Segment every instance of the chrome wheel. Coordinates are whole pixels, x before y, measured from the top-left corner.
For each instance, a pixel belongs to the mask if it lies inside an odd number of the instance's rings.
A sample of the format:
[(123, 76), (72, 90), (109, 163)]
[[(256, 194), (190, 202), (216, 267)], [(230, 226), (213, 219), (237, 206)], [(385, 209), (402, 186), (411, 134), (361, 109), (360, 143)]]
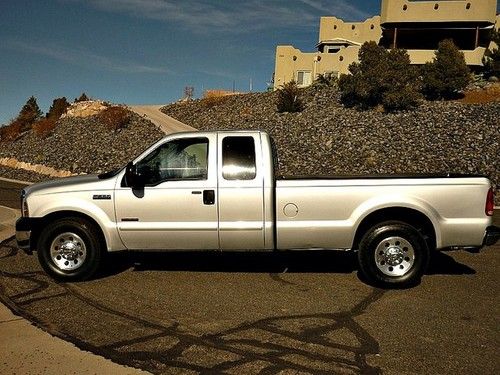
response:
[(388, 276), (402, 276), (409, 272), (413, 266), (415, 261), (415, 252), (413, 246), (408, 241), (401, 237), (395, 236), (383, 239), (377, 246), (374, 255), (377, 268), (383, 273)]
[(86, 246), (81, 237), (74, 233), (66, 232), (56, 236), (52, 242), (50, 248), (50, 255), (53, 263), (61, 270), (68, 271), (77, 269), (83, 265), (87, 256), (87, 251)]

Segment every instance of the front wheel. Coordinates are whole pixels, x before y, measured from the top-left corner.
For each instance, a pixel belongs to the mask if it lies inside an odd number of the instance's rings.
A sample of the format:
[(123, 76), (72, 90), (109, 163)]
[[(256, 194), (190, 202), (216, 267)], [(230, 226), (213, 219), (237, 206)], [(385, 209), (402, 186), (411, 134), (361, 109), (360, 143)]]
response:
[(87, 220), (79, 218), (67, 218), (54, 221), (46, 226), (39, 237), (37, 249), (38, 257), (41, 265), (47, 273), (56, 279), (63, 281), (71, 281), (88, 279), (97, 271), (101, 259), (102, 247), (97, 232), (92, 223)]
[(412, 226), (403, 222), (392, 221), (378, 224), (371, 228), (363, 237), (360, 243), (358, 255), (359, 266), (362, 273), (368, 281), (374, 284), (389, 287), (402, 287), (411, 286), (417, 284), (420, 280), (427, 267), (429, 259), (429, 249), (425, 240), (419, 232)]

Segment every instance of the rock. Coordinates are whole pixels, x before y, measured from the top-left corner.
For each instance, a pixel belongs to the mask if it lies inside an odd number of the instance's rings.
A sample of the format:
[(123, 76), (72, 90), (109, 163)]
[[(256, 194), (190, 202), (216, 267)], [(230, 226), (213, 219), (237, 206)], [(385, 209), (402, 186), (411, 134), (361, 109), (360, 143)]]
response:
[(70, 171), (77, 174), (82, 173), (95, 173), (100, 170), (106, 171), (121, 167), (153, 143), (164, 136), (155, 125), (130, 111), (130, 123), (120, 132), (114, 132), (98, 121), (98, 116), (78, 117), (67, 116), (58, 121), (53, 133), (42, 139), (35, 135), (32, 131), (28, 132), (16, 141), (0, 143), (0, 158), (14, 158), (21, 161), (33, 164), (43, 164), (56, 170)]
[[(276, 93), (252, 93), (231, 98), (207, 111), (202, 99), (180, 105), (172, 104), (162, 109), (165, 113), (200, 130), (233, 129), (264, 129), (274, 138), (279, 154), (277, 176), (288, 175), (295, 176), (306, 175), (399, 173), (437, 173), (448, 172), (467, 173), (471, 172), (488, 175), (497, 186), (500, 182), (500, 103), (466, 104), (450, 101), (426, 102), (416, 110), (390, 114), (381, 113), (375, 110), (361, 111), (344, 108), (339, 102), (339, 91), (332, 88), (317, 89), (311, 88), (303, 91), (303, 100), (307, 108), (300, 114), (277, 114), (275, 105)], [(242, 109), (250, 106), (253, 110), (243, 118)], [(497, 204), (500, 204), (500, 194), (497, 194)]]
[(69, 117), (89, 117), (98, 114), (108, 107), (102, 101), (88, 100), (90, 101), (85, 101), (73, 103), (67, 110), (65, 114), (62, 115), (62, 118)]

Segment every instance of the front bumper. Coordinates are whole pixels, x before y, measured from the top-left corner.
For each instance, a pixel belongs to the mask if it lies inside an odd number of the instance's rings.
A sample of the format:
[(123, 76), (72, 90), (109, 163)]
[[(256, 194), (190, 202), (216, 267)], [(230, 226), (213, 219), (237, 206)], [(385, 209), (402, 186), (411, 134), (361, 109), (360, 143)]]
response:
[(483, 246), (491, 246), (495, 244), (500, 238), (500, 228), (496, 226), (490, 226), (486, 228), (485, 235), (483, 241)]
[(31, 254), (31, 236), (33, 228), (33, 219), (25, 217), (20, 217), (16, 222), (15, 228), (16, 230), (16, 238), (17, 246), (22, 250), (26, 252)]

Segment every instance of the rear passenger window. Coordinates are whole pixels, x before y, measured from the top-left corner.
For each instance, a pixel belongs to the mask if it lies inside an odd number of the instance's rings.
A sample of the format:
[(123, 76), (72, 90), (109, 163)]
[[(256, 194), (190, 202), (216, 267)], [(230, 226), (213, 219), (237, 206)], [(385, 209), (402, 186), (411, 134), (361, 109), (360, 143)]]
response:
[(224, 137), (222, 144), (222, 175), (225, 180), (253, 180), (256, 176), (256, 165), (255, 146), (253, 137), (243, 136), (233, 136), (229, 137)]

